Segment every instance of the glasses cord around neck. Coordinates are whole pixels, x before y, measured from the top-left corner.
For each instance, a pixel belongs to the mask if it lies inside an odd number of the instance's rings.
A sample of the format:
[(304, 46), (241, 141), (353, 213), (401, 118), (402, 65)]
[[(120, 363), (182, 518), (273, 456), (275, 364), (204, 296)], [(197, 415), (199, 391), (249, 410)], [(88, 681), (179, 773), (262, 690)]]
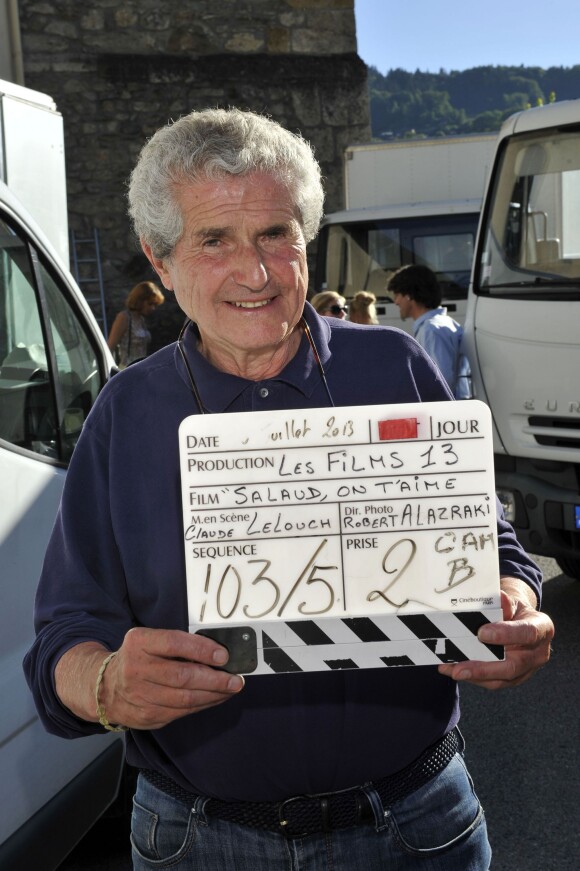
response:
[(311, 348), (313, 354), (325, 389), (329, 400), (330, 406), (334, 408), (334, 403), (327, 381), (325, 373), (321, 359), (309, 326), (304, 316), (301, 317), (301, 323)]
[(177, 346), (186, 369), (193, 394), (199, 409), (200, 414), (205, 414), (206, 412), (200, 397), (191, 368), (186, 356), (183, 346), (183, 338), (187, 327), (193, 322), (187, 318), (179, 334), (177, 342)]
[[(184, 350), (183, 341), (186, 330), (189, 325), (193, 323), (190, 319), (187, 319), (180, 331), (177, 342), (177, 346), (188, 375), (190, 385), (201, 415), (207, 413), (200, 396), (193, 374), (192, 370)], [(300, 322), (305, 333), (314, 357), (325, 389), (329, 400), (330, 406), (334, 408), (334, 403), (329, 388), (321, 359), (309, 326), (303, 316)]]

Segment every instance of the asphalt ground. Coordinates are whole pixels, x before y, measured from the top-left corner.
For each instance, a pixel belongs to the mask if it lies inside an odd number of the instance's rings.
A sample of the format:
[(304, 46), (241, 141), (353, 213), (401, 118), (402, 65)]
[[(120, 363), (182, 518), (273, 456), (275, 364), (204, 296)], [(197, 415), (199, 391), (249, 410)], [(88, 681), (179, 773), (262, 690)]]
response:
[(466, 740), (466, 760), (485, 810), (493, 853), (492, 871), (576, 871), (580, 866), (580, 582), (562, 575), (554, 560), (539, 559), (544, 572), (543, 609), (551, 616), (556, 628), (551, 661), (524, 685), (507, 691), (490, 693), (468, 685), (462, 688), (462, 730)]
[[(580, 583), (563, 576), (554, 560), (539, 558), (545, 576), (543, 609), (554, 619), (556, 630), (551, 661), (524, 685), (508, 691), (490, 692), (468, 685), (463, 685), (461, 729), (466, 740), (466, 760), (485, 811), (493, 852), (492, 871), (579, 871), (580, 857)], [(103, 820), (87, 836), (63, 864), (60, 871), (132, 871), (128, 839), (128, 819)]]

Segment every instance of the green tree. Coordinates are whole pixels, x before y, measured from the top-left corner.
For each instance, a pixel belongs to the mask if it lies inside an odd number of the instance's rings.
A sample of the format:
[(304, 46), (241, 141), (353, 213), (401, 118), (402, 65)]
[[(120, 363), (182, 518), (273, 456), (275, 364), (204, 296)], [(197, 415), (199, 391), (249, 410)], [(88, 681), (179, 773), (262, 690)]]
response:
[(448, 71), (441, 69), (438, 73), (412, 72), (397, 68), (382, 74), (374, 66), (368, 69), (369, 90), (373, 136), (433, 136), (451, 133), (484, 132), (497, 130), (507, 115), (534, 105), (541, 105), (561, 99), (577, 98), (580, 94), (580, 65), (569, 68), (551, 68), (547, 70), (537, 67), (482, 66), (462, 71)]

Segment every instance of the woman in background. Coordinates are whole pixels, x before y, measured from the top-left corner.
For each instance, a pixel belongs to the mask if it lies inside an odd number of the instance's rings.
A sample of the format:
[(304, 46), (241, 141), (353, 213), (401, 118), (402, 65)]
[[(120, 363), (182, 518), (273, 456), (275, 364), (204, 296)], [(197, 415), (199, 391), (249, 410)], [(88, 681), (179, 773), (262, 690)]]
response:
[(348, 309), (346, 305), (346, 301), (344, 297), (333, 291), (323, 291), (314, 295), (310, 301), (318, 314), (327, 317), (333, 317), (341, 319), (345, 319)]
[(372, 293), (364, 291), (358, 291), (350, 302), (349, 313), (349, 320), (355, 323), (369, 325), (375, 325), (379, 323), (375, 308), (376, 296)]
[(134, 286), (128, 295), (125, 304), (125, 309), (117, 314), (110, 331), (107, 342), (110, 349), (115, 353), (119, 368), (124, 368), (130, 364), (147, 356), (151, 335), (144, 320), (154, 311), (156, 307), (164, 302), (164, 295), (154, 282), (148, 281), (143, 281)]

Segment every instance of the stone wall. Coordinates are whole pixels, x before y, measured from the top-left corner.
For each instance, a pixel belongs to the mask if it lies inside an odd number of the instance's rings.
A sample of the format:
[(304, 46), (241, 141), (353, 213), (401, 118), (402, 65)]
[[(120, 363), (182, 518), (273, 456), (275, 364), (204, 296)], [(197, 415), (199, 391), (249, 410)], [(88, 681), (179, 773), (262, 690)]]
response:
[[(26, 86), (51, 94), (64, 117), (70, 226), (81, 235), (99, 229), (109, 323), (133, 283), (152, 275), (134, 239), (126, 213), (125, 184), (142, 144), (158, 127), (196, 108), (233, 105), (267, 113), (290, 129), (299, 131), (314, 144), (325, 177), (328, 211), (343, 207), (342, 154), (346, 144), (370, 139), (366, 68), (357, 55), (353, 0), (164, 0), (137, 0), (120, 4), (115, 0), (91, 0), (90, 6), (71, 0), (19, 0)], [(156, 313), (156, 345), (172, 339), (181, 318), (172, 299)]]

